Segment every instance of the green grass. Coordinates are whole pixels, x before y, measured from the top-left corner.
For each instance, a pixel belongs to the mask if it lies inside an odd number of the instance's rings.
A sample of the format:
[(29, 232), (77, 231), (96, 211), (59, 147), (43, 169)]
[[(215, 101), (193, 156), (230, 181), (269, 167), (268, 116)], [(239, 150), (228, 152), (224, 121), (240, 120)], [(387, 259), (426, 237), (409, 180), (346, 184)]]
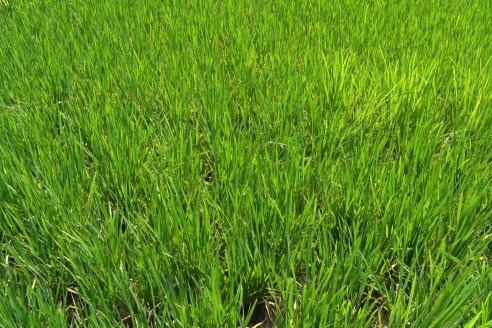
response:
[(250, 326), (270, 317), (275, 327), (492, 327), (492, 3), (483, 0), (375, 1), (252, 1), (0, 0), (0, 327), (225, 327)]

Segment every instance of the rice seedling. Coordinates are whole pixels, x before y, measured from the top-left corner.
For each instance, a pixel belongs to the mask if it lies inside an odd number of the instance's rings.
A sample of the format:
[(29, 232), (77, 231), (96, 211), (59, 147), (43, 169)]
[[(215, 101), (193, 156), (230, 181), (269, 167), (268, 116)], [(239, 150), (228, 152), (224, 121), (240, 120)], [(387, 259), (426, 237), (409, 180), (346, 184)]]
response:
[(0, 291), (0, 327), (492, 327), (492, 58), (491, 3), (476, 0), (394, 1), (216, 1), (106, 1), (0, 0)]

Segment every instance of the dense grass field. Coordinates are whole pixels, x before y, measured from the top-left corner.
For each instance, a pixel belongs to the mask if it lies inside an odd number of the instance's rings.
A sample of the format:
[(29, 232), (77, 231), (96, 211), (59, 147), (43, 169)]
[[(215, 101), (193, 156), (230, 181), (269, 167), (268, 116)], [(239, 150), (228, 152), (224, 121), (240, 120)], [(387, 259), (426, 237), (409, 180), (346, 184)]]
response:
[(483, 0), (262, 1), (160, 0), (0, 0), (0, 327), (326, 327), (492, 327), (492, 2)]

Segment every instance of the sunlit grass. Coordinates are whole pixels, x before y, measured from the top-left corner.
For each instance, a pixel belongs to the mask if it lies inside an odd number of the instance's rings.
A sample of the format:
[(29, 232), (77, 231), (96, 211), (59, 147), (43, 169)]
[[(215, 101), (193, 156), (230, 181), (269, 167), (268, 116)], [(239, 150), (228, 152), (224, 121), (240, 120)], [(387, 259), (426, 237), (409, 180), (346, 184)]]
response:
[(485, 1), (228, 1), (0, 1), (0, 203), (1, 283), (0, 322), (1, 327), (116, 327), (247, 327), (262, 322), (278, 327), (492, 327), (492, 63), (492, 7)]

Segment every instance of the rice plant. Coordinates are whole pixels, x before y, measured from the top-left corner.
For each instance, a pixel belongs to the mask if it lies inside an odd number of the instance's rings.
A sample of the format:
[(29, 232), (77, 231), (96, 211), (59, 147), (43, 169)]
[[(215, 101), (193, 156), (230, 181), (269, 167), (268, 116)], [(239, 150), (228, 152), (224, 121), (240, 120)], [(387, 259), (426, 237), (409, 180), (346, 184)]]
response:
[(0, 0), (0, 327), (465, 327), (492, 327), (492, 3), (483, 0), (259, 1)]

